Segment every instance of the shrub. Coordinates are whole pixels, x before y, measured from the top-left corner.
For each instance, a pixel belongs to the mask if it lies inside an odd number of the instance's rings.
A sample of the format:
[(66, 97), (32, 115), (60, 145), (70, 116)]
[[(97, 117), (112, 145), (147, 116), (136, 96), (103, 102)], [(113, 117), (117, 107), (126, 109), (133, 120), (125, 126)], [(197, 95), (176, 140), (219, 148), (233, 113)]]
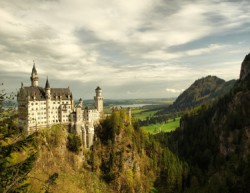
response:
[(81, 146), (81, 140), (79, 135), (69, 134), (67, 140), (68, 138), (67, 144), (67, 148), (71, 151), (77, 153), (79, 153)]

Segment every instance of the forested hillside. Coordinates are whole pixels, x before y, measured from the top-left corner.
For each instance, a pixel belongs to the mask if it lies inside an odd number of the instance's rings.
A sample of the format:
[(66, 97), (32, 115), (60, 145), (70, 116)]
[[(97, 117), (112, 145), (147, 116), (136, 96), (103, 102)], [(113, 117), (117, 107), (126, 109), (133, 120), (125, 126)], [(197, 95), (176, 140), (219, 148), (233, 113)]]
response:
[(177, 111), (183, 110), (194, 107), (203, 103), (215, 100), (229, 92), (235, 83), (235, 79), (227, 82), (226, 81), (215, 76), (208, 76), (204, 78), (202, 78), (197, 80), (177, 98), (172, 107), (174, 109), (179, 110)]
[(250, 82), (250, 55), (247, 55), (242, 64), (242, 68), (240, 78), (231, 91), (218, 101), (209, 105), (202, 105), (194, 109), (187, 112), (181, 119), (181, 127), (170, 135), (159, 134), (158, 138), (177, 154), (180, 158), (188, 163), (191, 169), (191, 175), (189, 192), (225, 192), (223, 193), (232, 192), (250, 192), (249, 184), (250, 178), (250, 156), (249, 152), (250, 142)]
[(22, 134), (15, 123), (16, 118), (12, 117), (1, 124), (1, 160), (0, 165), (1, 169), (0, 182), (1, 192), (77, 192), (86, 193), (107, 192), (111, 193), (122, 192), (130, 193), (141, 192), (163, 192), (161, 193), (183, 192), (185, 186), (188, 182), (189, 170), (188, 165), (177, 157), (168, 149), (155, 140), (153, 136), (134, 126), (130, 123), (130, 119), (125, 109), (120, 110), (116, 110), (96, 128), (95, 142), (92, 148), (88, 150), (82, 148), (80, 138), (69, 133), (66, 126), (60, 125), (56, 125), (49, 129), (45, 129), (28, 136)]
[(35, 192), (42, 192), (46, 191), (53, 192), (81, 192), (85, 193), (106, 192), (112, 193), (121, 192), (131, 193), (136, 192), (160, 192), (164, 193), (179, 192), (183, 192), (183, 185), (188, 182), (189, 168), (186, 163), (181, 161), (168, 149), (155, 140), (153, 136), (137, 128), (132, 125), (125, 109), (114, 111), (111, 116), (104, 120), (96, 131), (95, 141), (93, 147), (89, 150), (85, 150), (81, 148), (81, 142), (79, 143), (77, 139), (72, 139), (71, 135), (67, 133), (67, 128), (57, 125), (51, 129), (42, 131), (37, 134), (38, 148), (39, 156), (29, 176), (29, 181), (31, 185), (27, 190)]
[[(242, 63), (240, 78), (228, 93), (211, 103), (204, 103), (186, 111), (181, 118), (180, 127), (172, 133), (165, 133), (161, 132), (153, 136), (139, 127), (139, 123), (133, 120), (126, 109), (113, 109), (112, 113), (103, 120), (95, 130), (94, 145), (89, 149), (83, 149), (80, 136), (69, 133), (66, 125), (56, 125), (51, 128), (40, 130), (27, 137), (17, 125), (17, 115), (14, 109), (3, 109), (2, 105), (6, 97), (2, 92), (0, 96), (0, 172), (0, 192), (69, 192), (90, 193), (103, 192), (116, 193), (135, 193), (139, 192), (146, 193), (222, 193), (250, 193), (249, 183), (250, 179), (250, 92), (250, 53)], [(223, 81), (214, 77), (208, 77), (218, 81), (222, 85), (226, 85)], [(212, 93), (218, 96), (215, 89)]]
[(162, 146), (155, 140), (153, 136), (143, 131), (138, 128), (134, 128), (130, 123), (130, 121), (125, 109), (121, 110), (115, 110), (112, 115), (101, 123), (100, 128), (97, 129), (96, 138), (92, 151), (92, 163), (93, 171), (103, 179), (107, 183), (110, 185), (110, 192), (182, 192), (184, 183), (186, 183), (189, 171), (188, 167), (185, 163), (180, 161), (169, 149)]

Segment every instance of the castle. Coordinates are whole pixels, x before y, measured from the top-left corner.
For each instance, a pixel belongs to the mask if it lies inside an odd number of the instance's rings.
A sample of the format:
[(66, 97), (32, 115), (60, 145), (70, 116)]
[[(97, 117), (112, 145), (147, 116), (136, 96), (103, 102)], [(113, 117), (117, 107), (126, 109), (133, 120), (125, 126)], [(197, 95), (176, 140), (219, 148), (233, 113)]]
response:
[(22, 83), (19, 91), (17, 95), (18, 107), (18, 117), (19, 125), (27, 130), (28, 134), (35, 131), (40, 128), (48, 128), (56, 124), (62, 124), (69, 125), (70, 131), (75, 134), (80, 135), (82, 139), (83, 145), (85, 148), (89, 148), (93, 144), (94, 132), (94, 127), (98, 124), (100, 119), (104, 116), (103, 102), (102, 91), (99, 86), (95, 89), (96, 95), (94, 98), (95, 104), (95, 109), (83, 108), (83, 102), (81, 98), (76, 106), (74, 103), (73, 96), (69, 88), (51, 88), (49, 82), (48, 77), (44, 88), (39, 86), (38, 83), (39, 77), (34, 63), (32, 70), (30, 79), (31, 81), (31, 86), (25, 87)]

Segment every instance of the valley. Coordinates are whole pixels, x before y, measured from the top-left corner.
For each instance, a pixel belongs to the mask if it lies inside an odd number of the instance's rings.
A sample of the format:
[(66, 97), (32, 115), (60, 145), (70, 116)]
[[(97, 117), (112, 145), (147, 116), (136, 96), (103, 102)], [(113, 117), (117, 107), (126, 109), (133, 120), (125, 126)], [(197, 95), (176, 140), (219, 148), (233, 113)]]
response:
[[(7, 109), (0, 103), (2, 117), (0, 139), (1, 154), (0, 165), (1, 169), (0, 178), (0, 191), (5, 192), (73, 192), (86, 193), (107, 192), (114, 193), (118, 192), (131, 193), (139, 192), (162, 193), (222, 193), (249, 192), (250, 154), (249, 146), (250, 142), (249, 132), (250, 126), (249, 116), (250, 112), (250, 53), (244, 59), (239, 80), (226, 82), (216, 77), (209, 76), (196, 81), (176, 99), (142, 99), (120, 100), (109, 100), (105, 107), (106, 115), (95, 128), (93, 144), (88, 148), (84, 146), (80, 135), (72, 132), (66, 124), (55, 124), (50, 128), (38, 129), (29, 135), (18, 124), (17, 119), (18, 115), (14, 108)], [(220, 82), (217, 86), (213, 82)], [(91, 103), (84, 103), (91, 107)]]
[(123, 0), (41, 0), (0, 0), (0, 145), (0, 193), (250, 193), (250, 10), (249, 0), (204, 0), (200, 1), (186, 0), (149, 0), (143, 1)]

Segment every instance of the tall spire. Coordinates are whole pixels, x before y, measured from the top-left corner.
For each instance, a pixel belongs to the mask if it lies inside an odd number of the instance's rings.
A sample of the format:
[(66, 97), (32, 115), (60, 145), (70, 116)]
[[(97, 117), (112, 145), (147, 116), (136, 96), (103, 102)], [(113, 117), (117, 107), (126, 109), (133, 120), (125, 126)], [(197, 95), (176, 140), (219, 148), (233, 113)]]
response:
[(39, 77), (38, 79), (38, 74), (36, 69), (34, 59), (33, 62), (33, 66), (30, 79), (31, 81), (31, 86), (37, 87), (38, 85), (38, 81)]
[(47, 78), (45, 87), (46, 89), (50, 89), (50, 83), (49, 85), (48, 75)]
[(37, 71), (35, 65), (35, 61), (33, 59), (33, 66), (31, 76), (33, 74), (37, 75)]
[(47, 75), (47, 78), (45, 86), (46, 100), (50, 100), (51, 98), (51, 94), (50, 93), (51, 91), (49, 82), (48, 77)]

